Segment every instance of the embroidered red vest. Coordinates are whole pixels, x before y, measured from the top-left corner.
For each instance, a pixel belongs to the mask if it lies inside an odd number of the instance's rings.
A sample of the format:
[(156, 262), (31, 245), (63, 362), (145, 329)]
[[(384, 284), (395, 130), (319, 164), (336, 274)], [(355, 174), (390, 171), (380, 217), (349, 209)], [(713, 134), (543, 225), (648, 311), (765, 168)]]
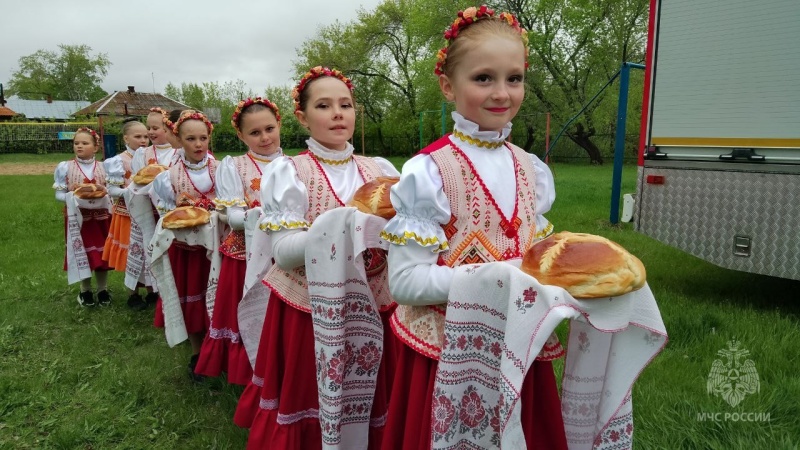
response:
[[(310, 154), (302, 154), (291, 158), (300, 181), (304, 183), (308, 192), (309, 201), (308, 210), (305, 218), (308, 223), (312, 223), (318, 216), (327, 211), (343, 205), (338, 201), (332, 188), (328, 182), (325, 175), (320, 169)], [(284, 270), (273, 264), (264, 279), (264, 283), (282, 300), (289, 305), (301, 311), (311, 313), (306, 275), (304, 266), (289, 270)], [(377, 304), (382, 310), (394, 303), (388, 291), (388, 283), (384, 270), (382, 274), (368, 279)], [(371, 158), (354, 155), (354, 160), (365, 183), (373, 180), (383, 174), (382, 170)]]
[(98, 162), (94, 165), (94, 170), (91, 179), (87, 180), (81, 168), (79, 167), (77, 162), (73, 159), (68, 164), (66, 179), (67, 189), (69, 191), (74, 191), (77, 187), (77, 185), (88, 182), (105, 186), (106, 184), (106, 175), (104, 167), (102, 163)]
[[(175, 195), (176, 201), (184, 194), (193, 200), (197, 206), (212, 210), (214, 209), (213, 200), (216, 196), (216, 191), (214, 187), (207, 193), (199, 193), (195, 188), (187, 173), (188, 168), (184, 169), (184, 164), (180, 163), (172, 166), (169, 170), (171, 184)], [(216, 180), (216, 169), (219, 162), (208, 158), (208, 167), (201, 170), (207, 171), (212, 180)]]
[[(243, 187), (244, 200), (248, 209), (258, 206), (260, 206), (260, 189), (261, 173), (256, 165), (247, 154), (238, 156), (232, 158)], [(225, 238), (220, 247), (220, 252), (232, 258), (240, 260), (246, 260), (246, 255), (245, 236), (243, 230), (232, 230)]]
[[(517, 194), (515, 209), (511, 217), (504, 219), (495, 201), (484, 185), (469, 159), (445, 137), (422, 151), (428, 153), (439, 168), (443, 183), (443, 189), (451, 207), (451, 220), (442, 226), (448, 241), (448, 248), (439, 254), (439, 264), (454, 267), (464, 264), (482, 263), (507, 260), (523, 256), (525, 252), (538, 238), (535, 220), (535, 169), (530, 157), (523, 149), (510, 144), (495, 151), (510, 151), (514, 160)], [(395, 334), (414, 350), (433, 359), (438, 359), (443, 342), (446, 304), (424, 306), (398, 305), (390, 321)]]

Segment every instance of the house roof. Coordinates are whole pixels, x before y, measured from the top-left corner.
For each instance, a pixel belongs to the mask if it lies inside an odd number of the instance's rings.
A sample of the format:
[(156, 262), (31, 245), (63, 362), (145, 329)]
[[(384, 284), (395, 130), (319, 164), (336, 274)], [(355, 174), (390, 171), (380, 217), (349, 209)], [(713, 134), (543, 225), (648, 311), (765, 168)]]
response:
[(27, 119), (46, 119), (67, 120), (76, 111), (89, 105), (89, 101), (61, 101), (57, 100), (49, 103), (45, 100), (25, 100), (14, 97), (8, 97), (6, 100), (6, 106), (18, 114), (24, 114)]
[(75, 115), (115, 115), (146, 116), (152, 107), (159, 107), (168, 111), (174, 109), (191, 109), (188, 106), (157, 93), (143, 93), (135, 92), (130, 89), (127, 91), (117, 91), (73, 113)]
[(12, 110), (8, 107), (0, 106), (0, 117), (12, 117), (16, 115), (18, 114)]

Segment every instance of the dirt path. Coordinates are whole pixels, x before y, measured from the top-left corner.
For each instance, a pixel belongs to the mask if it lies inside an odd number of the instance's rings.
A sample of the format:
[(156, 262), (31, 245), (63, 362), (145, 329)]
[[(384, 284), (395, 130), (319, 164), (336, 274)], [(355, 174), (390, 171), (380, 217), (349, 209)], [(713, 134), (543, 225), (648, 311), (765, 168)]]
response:
[(0, 176), (5, 175), (38, 175), (53, 174), (57, 163), (8, 163), (0, 164)]

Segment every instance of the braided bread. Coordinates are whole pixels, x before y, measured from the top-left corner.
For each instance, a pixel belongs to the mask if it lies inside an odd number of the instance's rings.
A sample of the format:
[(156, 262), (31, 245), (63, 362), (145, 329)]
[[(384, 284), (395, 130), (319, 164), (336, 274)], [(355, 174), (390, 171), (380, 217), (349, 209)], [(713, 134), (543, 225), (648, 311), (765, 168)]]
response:
[(73, 191), (75, 196), (82, 199), (98, 199), (103, 197), (108, 193), (105, 187), (101, 185), (89, 183), (82, 183), (77, 186)]
[(603, 298), (622, 295), (643, 287), (646, 276), (645, 269), (641, 261), (618, 244), (600, 236), (580, 233), (560, 232), (534, 244), (524, 255), (521, 270), (534, 277), (542, 284), (559, 286), (567, 290), (573, 297), (581, 299)]
[(180, 206), (164, 215), (162, 219), (162, 227), (166, 229), (174, 229), (187, 228), (202, 225), (208, 223), (210, 220), (210, 214), (206, 209), (193, 206)]
[(379, 216), (386, 219), (391, 219), (396, 213), (390, 201), (390, 188), (399, 181), (399, 177), (378, 177), (374, 180), (366, 183), (355, 192), (353, 198), (347, 205), (355, 207), (362, 212)]

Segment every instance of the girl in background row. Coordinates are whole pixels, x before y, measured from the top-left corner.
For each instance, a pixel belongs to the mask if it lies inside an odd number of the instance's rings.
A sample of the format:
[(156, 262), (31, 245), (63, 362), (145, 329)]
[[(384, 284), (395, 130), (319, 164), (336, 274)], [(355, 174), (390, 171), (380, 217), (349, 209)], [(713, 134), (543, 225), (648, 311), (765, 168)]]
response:
[[(97, 301), (95, 300), (91, 285), (91, 277), (82, 279), (78, 301), (81, 306), (110, 305), (111, 298), (107, 290), (107, 273), (109, 267), (102, 257), (110, 226), (110, 215), (106, 209), (80, 209), (82, 220), (80, 235), (88, 262), (88, 267), (95, 275), (97, 286)], [(75, 157), (68, 161), (60, 162), (55, 169), (53, 186), (56, 200), (65, 203), (68, 192), (73, 191), (81, 184), (88, 183), (106, 186), (106, 173), (102, 165), (95, 159), (95, 155), (100, 148), (100, 137), (93, 129), (82, 127), (75, 132), (73, 139), (73, 150)], [(65, 240), (68, 245), (74, 245), (69, 238), (67, 222), (67, 207), (64, 211), (65, 225)], [(64, 270), (68, 270), (68, 259), (65, 255)]]
[(260, 206), (260, 186), (262, 174), (270, 162), (283, 154), (280, 145), (280, 115), (277, 106), (269, 100), (258, 97), (240, 101), (233, 115), (231, 122), (239, 138), (249, 148), (247, 153), (237, 157), (227, 156), (222, 160), (216, 173), (217, 196), (214, 202), (218, 210), (224, 213), (232, 230), (221, 245), (222, 260), (210, 328), (204, 340), (196, 370), (199, 375), (218, 376), (223, 372), (227, 372), (227, 381), (233, 384), (246, 385), (252, 378), (252, 368), (239, 334), (238, 317), (238, 305), (242, 298), (246, 268), (244, 225), (245, 210)]

